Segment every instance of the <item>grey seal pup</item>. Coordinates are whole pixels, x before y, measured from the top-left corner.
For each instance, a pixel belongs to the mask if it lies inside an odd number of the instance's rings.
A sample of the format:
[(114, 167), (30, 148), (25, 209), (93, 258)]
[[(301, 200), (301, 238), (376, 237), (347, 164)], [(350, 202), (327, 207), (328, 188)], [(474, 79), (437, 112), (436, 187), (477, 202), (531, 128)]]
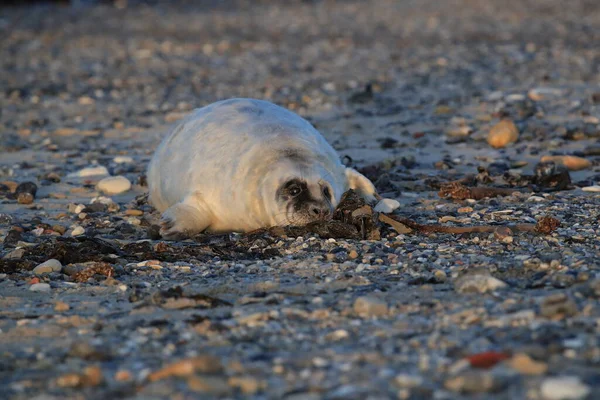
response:
[(218, 232), (245, 232), (274, 226), (303, 225), (316, 220), (325, 220), (330, 218), (342, 195), (348, 189), (355, 189), (370, 203), (376, 199), (376, 191), (370, 180), (355, 170), (344, 166), (336, 152), (309, 122), (291, 111), (269, 102), (255, 99), (236, 98), (217, 102), (195, 110), (171, 129), (153, 155), (147, 173), (150, 203), (162, 213), (160, 234), (167, 239), (175, 239), (192, 235), (203, 231)]

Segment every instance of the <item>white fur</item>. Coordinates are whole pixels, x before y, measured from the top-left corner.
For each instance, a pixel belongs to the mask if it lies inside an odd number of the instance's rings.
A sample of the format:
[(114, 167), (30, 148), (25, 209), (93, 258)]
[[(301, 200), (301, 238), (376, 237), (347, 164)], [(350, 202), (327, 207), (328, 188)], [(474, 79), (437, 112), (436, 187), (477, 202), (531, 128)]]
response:
[[(276, 202), (276, 190), (284, 182), (293, 177), (301, 177), (310, 183), (327, 182), (334, 195), (333, 207), (337, 205), (342, 194), (349, 188), (358, 189), (369, 201), (374, 199), (375, 189), (368, 179), (354, 170), (345, 168), (335, 151), (309, 122), (286, 109), (265, 101), (250, 99), (229, 99), (198, 109), (177, 124), (167, 135), (157, 149), (148, 168), (149, 197), (151, 204), (163, 213), (163, 228), (161, 233), (166, 237), (203, 231), (248, 231), (260, 228), (288, 224)], [(300, 169), (289, 151), (301, 153), (306, 162)]]

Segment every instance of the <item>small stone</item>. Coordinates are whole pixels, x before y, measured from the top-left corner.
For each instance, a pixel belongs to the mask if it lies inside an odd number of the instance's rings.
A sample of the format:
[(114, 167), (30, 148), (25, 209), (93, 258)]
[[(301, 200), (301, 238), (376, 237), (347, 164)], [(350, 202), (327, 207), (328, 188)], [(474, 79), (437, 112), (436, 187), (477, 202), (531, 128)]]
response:
[(66, 303), (61, 301), (57, 301), (55, 304), (54, 309), (57, 312), (64, 312), (69, 310), (70, 308), (70, 306)]
[(68, 205), (68, 211), (71, 213), (78, 214), (82, 212), (86, 207), (85, 205), (81, 204), (76, 204), (72, 203)]
[(254, 394), (264, 387), (263, 383), (255, 378), (250, 376), (243, 377), (230, 377), (228, 382), (231, 387), (238, 388), (242, 391), (241, 392), (247, 395), (251, 395)]
[(439, 270), (439, 269), (434, 271), (434, 276), (438, 282), (445, 282), (447, 279), (447, 275), (443, 270)]
[(532, 100), (536, 101), (540, 101), (552, 97), (559, 97), (563, 95), (563, 91), (559, 89), (544, 87), (532, 88), (528, 93), (528, 97)]
[(4, 258), (2, 259), (21, 259), (23, 256), (25, 252), (25, 249), (21, 248), (13, 250), (2, 257)]
[(223, 396), (229, 394), (232, 390), (225, 379), (217, 376), (191, 376), (187, 381), (189, 389), (195, 392), (204, 393), (210, 393), (215, 395), (219, 395)]
[(139, 216), (143, 215), (143, 211), (141, 210), (133, 209), (129, 209), (125, 211), (125, 214), (131, 216)]
[(467, 126), (460, 126), (456, 127), (452, 127), (446, 131), (447, 136), (455, 138), (464, 138), (469, 136), (473, 131), (471, 127)]
[(133, 163), (133, 158), (128, 156), (116, 156), (112, 161), (118, 164), (125, 163)]
[(59, 377), (56, 382), (57, 386), (62, 387), (74, 388), (75, 387), (81, 386), (83, 380), (81, 375), (74, 373), (68, 373), (70, 374), (66, 374)]
[(14, 193), (15, 192), (17, 187), (18, 187), (18, 183), (13, 181), (0, 181), (0, 185), (6, 186), (10, 192)]
[(517, 127), (512, 121), (508, 119), (504, 119), (490, 129), (487, 140), (490, 145), (495, 148), (502, 148), (508, 145), (517, 141), (519, 136), (519, 132)]
[(436, 107), (434, 111), (434, 114), (439, 115), (449, 114), (453, 112), (454, 110), (450, 107), (446, 105), (440, 105)]
[(342, 329), (338, 329), (329, 333), (325, 336), (326, 339), (332, 341), (336, 341), (345, 339), (349, 337), (349, 333), (346, 330)]
[(52, 230), (59, 233), (61, 235), (65, 233), (67, 229), (63, 226), (57, 224), (52, 226)]
[(101, 180), (97, 183), (97, 188), (104, 193), (110, 195), (119, 194), (128, 191), (131, 187), (131, 183), (128, 179), (123, 176), (115, 176), (113, 177), (108, 177)]
[(355, 250), (351, 250), (348, 255), (350, 259), (354, 259), (358, 258), (359, 255), (357, 251)]
[(548, 366), (546, 363), (533, 360), (530, 356), (524, 353), (517, 353), (508, 361), (508, 365), (515, 370), (522, 374), (529, 375), (541, 375), (547, 372)]
[(540, 314), (544, 317), (557, 320), (577, 314), (578, 310), (576, 302), (564, 293), (558, 293), (552, 295), (546, 296), (542, 301), (540, 305)]
[(105, 361), (111, 357), (110, 352), (107, 348), (94, 345), (86, 341), (75, 341), (71, 346), (68, 353), (70, 357), (75, 357), (90, 361)]
[(23, 182), (16, 187), (15, 192), (17, 195), (17, 202), (20, 204), (25, 204), (25, 205), (33, 203), (35, 196), (37, 192), (37, 185), (32, 182)]
[(471, 275), (465, 275), (456, 279), (454, 286), (456, 291), (460, 293), (484, 293), (501, 289), (507, 286), (506, 283), (489, 275), (475, 274)]
[(107, 211), (112, 212), (120, 211), (119, 210), (120, 208), (118, 204), (114, 202), (111, 198), (103, 196), (99, 196), (94, 198), (90, 201), (90, 204), (100, 203), (103, 204), (107, 206)]
[(77, 236), (81, 235), (85, 233), (85, 229), (84, 228), (80, 226), (76, 226), (71, 233), (71, 236)]
[(177, 377), (189, 376), (197, 372), (204, 373), (216, 373), (222, 371), (223, 367), (219, 359), (213, 356), (205, 355), (176, 361), (149, 375), (149, 381), (156, 381), (168, 378), (172, 376), (179, 376)]
[(95, 100), (92, 98), (88, 96), (83, 96), (78, 99), (78, 103), (81, 105), (91, 105), (95, 103)]
[(421, 376), (415, 375), (405, 374), (403, 373), (396, 376), (394, 380), (395, 385), (401, 388), (413, 388), (421, 386), (425, 380)]
[(583, 187), (582, 190), (588, 192), (600, 192), (600, 185), (593, 185), (595, 186), (591, 186)]
[(29, 288), (30, 291), (37, 292), (49, 292), (51, 289), (50, 285), (47, 283), (33, 283)]
[(18, 193), (17, 201), (20, 205), (21, 204), (27, 205), (33, 203), (34, 199), (34, 196), (29, 193), (20, 193), (19, 195)]
[(387, 303), (375, 297), (369, 296), (361, 296), (356, 299), (354, 303), (353, 308), (355, 313), (361, 316), (368, 317), (375, 317), (384, 316), (388, 314), (388, 307)]
[(397, 200), (391, 199), (383, 199), (374, 207), (374, 211), (384, 213), (390, 213), (392, 212), (400, 206), (400, 204)]
[(125, 382), (130, 381), (133, 379), (133, 375), (129, 371), (125, 370), (119, 370), (115, 375), (115, 380), (119, 382)]
[(525, 95), (521, 94), (516, 94), (516, 93), (514, 94), (510, 94), (505, 96), (505, 101), (510, 102), (508, 103), (519, 102), (525, 100)]
[(71, 136), (76, 134), (80, 131), (74, 128), (69, 128), (65, 127), (63, 128), (59, 128), (54, 131), (54, 134), (58, 136)]
[(98, 366), (89, 366), (84, 369), (83, 378), (83, 384), (86, 386), (97, 386), (102, 383), (103, 379), (103, 374), (101, 368)]
[(79, 177), (79, 178), (95, 176), (104, 176), (109, 175), (107, 168), (103, 166), (97, 166), (93, 167), (90, 167), (84, 168), (76, 172), (72, 173), (67, 176), (71, 177)]
[(453, 392), (469, 394), (484, 393), (495, 390), (499, 384), (494, 378), (492, 374), (486, 372), (472, 371), (467, 371), (459, 375), (448, 379), (444, 383), (445, 388)]
[(514, 239), (512, 235), (513, 233), (511, 229), (509, 227), (503, 226), (504, 227), (499, 227), (494, 230), (494, 237), (503, 243), (509, 244), (513, 242)]
[(45, 274), (53, 272), (60, 272), (62, 269), (62, 265), (59, 260), (54, 259), (50, 259), (40, 264), (33, 269), (33, 273), (37, 275)]
[(560, 376), (556, 377), (547, 378), (541, 383), (540, 391), (543, 398), (547, 400), (573, 400), (584, 399), (590, 394), (591, 390), (589, 386), (581, 381), (579, 377), (573, 376)]
[(471, 207), (461, 207), (456, 211), (459, 213), (470, 213), (474, 211), (475, 210)]
[(190, 113), (188, 112), (171, 112), (165, 115), (165, 122), (169, 123), (174, 122), (181, 119), (185, 117)]
[(97, 386), (102, 383), (103, 379), (103, 375), (100, 367), (96, 366), (91, 366), (85, 368), (82, 374), (76, 373), (71, 373), (63, 375), (57, 379), (56, 384), (60, 387), (71, 387), (71, 388), (88, 386), (87, 387)]
[(592, 163), (588, 160), (584, 158), (575, 156), (551, 156), (548, 155), (541, 157), (541, 162), (547, 162), (551, 161), (556, 163), (561, 164), (571, 171), (577, 171), (589, 168), (592, 166)]

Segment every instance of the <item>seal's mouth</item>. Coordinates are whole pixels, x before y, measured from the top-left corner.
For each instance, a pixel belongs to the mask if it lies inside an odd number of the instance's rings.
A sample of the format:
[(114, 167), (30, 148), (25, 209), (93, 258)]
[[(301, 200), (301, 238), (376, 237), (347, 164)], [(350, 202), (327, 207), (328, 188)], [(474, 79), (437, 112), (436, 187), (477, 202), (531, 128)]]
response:
[(330, 203), (322, 202), (313, 202), (315, 201), (301, 204), (290, 202), (286, 208), (286, 218), (289, 224), (289, 225), (300, 226), (317, 221), (327, 221), (333, 219), (333, 208)]

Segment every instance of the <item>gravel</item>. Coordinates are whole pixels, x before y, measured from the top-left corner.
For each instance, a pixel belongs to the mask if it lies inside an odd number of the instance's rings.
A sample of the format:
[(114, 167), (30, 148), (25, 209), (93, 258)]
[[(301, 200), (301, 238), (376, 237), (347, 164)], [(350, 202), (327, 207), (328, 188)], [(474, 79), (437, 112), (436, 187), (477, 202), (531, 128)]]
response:
[[(558, 1), (406, 1), (378, 0), (370, 2), (227, 2), (122, 2), (72, 6), (37, 4), (2, 9), (0, 16), (0, 227), (0, 388), (5, 398), (184, 398), (385, 399), (389, 398), (590, 399), (599, 397), (600, 201), (600, 75), (597, 45), (600, 41), (600, 6), (592, 0)], [(371, 178), (381, 195), (401, 205), (386, 220), (369, 213), (349, 223), (247, 234), (200, 235), (186, 241), (166, 242), (158, 237), (158, 213), (146, 203), (145, 168), (167, 127), (197, 107), (236, 95), (272, 100), (309, 119), (339, 152), (345, 162)], [(473, 200), (473, 189), (459, 200), (437, 194), (454, 180), (465, 185), (506, 189), (496, 197)], [(501, 121), (511, 121), (511, 143), (497, 150), (487, 143), (489, 131)], [(482, 226), (490, 228), (468, 233), (415, 229), (416, 225), (449, 227)], [(131, 183), (127, 190), (102, 191), (100, 183), (107, 176)], [(534, 225), (548, 215), (560, 221), (558, 228), (546, 234)], [(63, 266), (39, 275), (39, 266), (52, 258)], [(538, 164), (545, 155), (553, 162)]]

